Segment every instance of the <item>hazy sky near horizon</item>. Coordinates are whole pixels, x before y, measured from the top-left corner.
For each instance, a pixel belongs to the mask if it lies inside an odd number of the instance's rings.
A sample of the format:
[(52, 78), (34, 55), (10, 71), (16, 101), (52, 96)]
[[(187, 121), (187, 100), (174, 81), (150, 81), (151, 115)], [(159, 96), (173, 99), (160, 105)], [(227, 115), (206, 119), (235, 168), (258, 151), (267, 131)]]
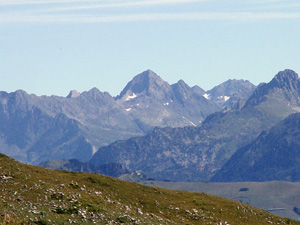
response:
[(70, 90), (75, 89), (81, 92), (96, 87), (102, 91), (106, 91), (116, 96), (135, 75), (149, 69), (153, 70), (163, 79), (171, 84), (181, 79), (191, 86), (197, 85), (207, 90), (229, 79), (244, 79), (256, 84), (270, 81), (278, 71), (288, 68), (300, 73), (300, 4), (298, 0), (139, 0), (0, 0), (0, 90), (10, 92), (20, 89), (39, 95), (55, 95), (66, 96)]

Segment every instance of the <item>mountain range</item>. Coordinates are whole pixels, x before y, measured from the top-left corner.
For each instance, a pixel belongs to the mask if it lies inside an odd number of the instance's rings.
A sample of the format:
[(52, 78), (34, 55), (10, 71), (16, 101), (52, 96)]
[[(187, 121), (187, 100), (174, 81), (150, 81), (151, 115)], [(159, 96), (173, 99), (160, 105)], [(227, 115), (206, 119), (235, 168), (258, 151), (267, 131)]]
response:
[[(30, 95), (21, 90), (12, 93), (0, 92), (0, 151), (25, 162), (42, 165), (46, 167), (74, 171), (95, 172), (117, 177), (131, 171), (139, 171), (156, 180), (191, 181), (265, 181), (275, 180), (298, 181), (298, 143), (297, 138), (300, 103), (300, 80), (297, 73), (291, 70), (280, 71), (269, 83), (263, 83), (256, 87), (248, 81), (229, 80), (206, 92), (198, 86), (190, 87), (182, 80), (170, 85), (153, 72), (149, 70), (134, 77), (121, 92), (119, 96), (113, 97), (107, 92), (102, 92), (95, 88), (87, 92), (79, 93), (72, 90), (67, 97)], [(54, 162), (50, 160), (62, 160)]]
[(34, 164), (38, 164), (48, 160), (57, 159), (78, 159), (86, 163), (96, 153), (99, 147), (107, 145), (117, 140), (125, 140), (132, 137), (142, 136), (152, 131), (153, 127), (172, 127), (199, 126), (207, 116), (222, 109), (226, 104), (215, 101), (218, 97), (209, 98), (208, 96), (225, 96), (229, 105), (231, 97), (235, 99), (247, 97), (254, 91), (255, 86), (246, 81), (240, 80), (228, 80), (225, 85), (217, 86), (209, 94), (198, 86), (190, 87), (182, 80), (175, 84), (171, 85), (164, 81), (150, 69), (135, 76), (126, 86), (118, 96), (114, 97), (106, 92), (102, 92), (96, 88), (80, 93), (74, 90), (66, 97), (52, 96), (37, 96), (33, 94), (28, 94), (22, 90), (10, 93), (0, 91), (0, 151), (23, 162)]
[[(115, 142), (107, 146), (100, 148), (90, 161), (91, 164), (100, 165), (106, 163), (124, 163), (129, 170), (137, 171), (141, 171), (149, 177), (160, 180), (168, 179), (172, 181), (209, 181), (236, 152), (239, 148), (251, 144), (262, 132), (271, 128), (291, 114), (299, 112), (300, 102), (300, 80), (297, 73), (291, 70), (285, 70), (280, 72), (268, 83), (264, 83), (259, 85), (254, 92), (246, 101), (240, 100), (238, 103), (219, 112), (214, 113), (208, 116), (201, 126), (195, 127), (191, 126), (182, 128), (156, 128), (145, 136), (131, 138), (127, 140)], [(237, 156), (235, 161), (239, 160)]]

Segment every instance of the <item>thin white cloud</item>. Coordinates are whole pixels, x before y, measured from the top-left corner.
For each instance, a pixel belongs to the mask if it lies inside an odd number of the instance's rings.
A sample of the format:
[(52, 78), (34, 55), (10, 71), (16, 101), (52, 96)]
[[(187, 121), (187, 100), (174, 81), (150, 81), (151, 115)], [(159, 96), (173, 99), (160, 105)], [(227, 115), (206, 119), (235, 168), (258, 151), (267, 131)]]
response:
[(297, 3), (288, 3), (290, 4), (284, 3), (280, 4), (268, 5), (260, 6), (253, 8), (256, 9), (278, 9), (276, 10), (281, 9), (293, 9), (298, 8), (300, 7), (300, 3), (299, 2)]
[(206, 0), (135, 0), (127, 1), (129, 0), (116, 1), (110, 0), (112, 1), (104, 0), (105, 1), (87, 0), (83, 1), (83, 0), (44, 0), (46, 1), (38, 0), (17, 0), (19, 1), (13, 0), (8, 1), (6, 0), (0, 0), (0, 6), (17, 5), (32, 5), (53, 4), (79, 4), (83, 5), (78, 7), (83, 7), (87, 3), (91, 4), (91, 7), (95, 6), (96, 7), (118, 7), (139, 6), (157, 5), (170, 4), (176, 4), (180, 3), (181, 4), (193, 2), (199, 2), (208, 1)]
[(138, 14), (112, 15), (108, 16), (76, 15), (44, 15), (40, 16), (36, 15), (13, 15), (15, 16), (1, 15), (0, 13), (0, 23), (4, 24), (7, 23), (74, 23), (97, 23), (120, 22), (128, 22), (151, 21), (157, 21), (180, 20), (191, 20), (206, 21), (217, 20), (221, 21), (225, 20), (240, 21), (269, 20), (288, 19), (300, 19), (300, 13), (248, 13), (242, 12), (240, 13), (160, 13)]
[[(11, 4), (55, 4), (50, 7), (12, 7), (8, 10), (15, 10), (13, 11), (8, 11), (0, 14), (0, 24), (15, 23), (92, 23), (119, 22), (155, 21), (159, 20), (163, 21), (172, 20), (196, 20), (200, 21), (219, 20), (248, 21), (258, 20), (291, 19), (300, 19), (300, 13), (290, 12), (255, 12), (252, 10), (245, 8), (243, 4), (242, 5), (239, 10), (241, 12), (200, 12), (196, 13), (192, 12), (160, 13), (154, 13), (118, 14), (112, 13), (111, 15), (103, 14), (103, 15), (98, 11), (96, 15), (93, 14), (91, 10), (101, 8), (140, 7), (144, 7), (165, 4), (183, 4), (197, 2), (210, 2), (226, 4), (226, 1), (220, 0), (96, 0), (25, 0), (0, 0), (0, 6)], [(275, 3), (269, 5), (276, 5), (277, 3), (284, 4), (282, 0), (261, 0), (257, 5), (261, 3)], [(242, 0), (243, 3), (248, 3), (252, 2), (249, 0)], [(285, 1), (287, 2), (291, 5), (291, 1)], [(76, 10), (86, 10), (80, 12)]]
[(300, 5), (299, 0), (257, 0), (259, 1), (254, 0), (250, 0), (246, 2), (251, 6), (252, 9), (261, 9), (259, 10), (268, 9), (275, 9), (298, 8)]
[(115, 8), (134, 7), (140, 7), (155, 6), (159, 5), (178, 4), (184, 4), (198, 2), (202, 2), (206, 0), (148, 0), (146, 1), (127, 1), (111, 3), (101, 4), (96, 4), (71, 6), (67, 7), (59, 8), (57, 8), (50, 11), (69, 11), (82, 10), (110, 8)]
[(276, 3), (288, 4), (298, 2), (298, 0), (241, 0), (241, 2), (249, 4), (255, 4), (259, 5), (266, 4), (278, 4)]
[(85, 0), (87, 1), (79, 0), (43, 0), (8, 0), (10, 1), (4, 0), (0, 0), (0, 6), (18, 5), (33, 5), (50, 4), (60, 4), (77, 3), (81, 3), (92, 2), (97, 3), (97, 1), (93, 0)]

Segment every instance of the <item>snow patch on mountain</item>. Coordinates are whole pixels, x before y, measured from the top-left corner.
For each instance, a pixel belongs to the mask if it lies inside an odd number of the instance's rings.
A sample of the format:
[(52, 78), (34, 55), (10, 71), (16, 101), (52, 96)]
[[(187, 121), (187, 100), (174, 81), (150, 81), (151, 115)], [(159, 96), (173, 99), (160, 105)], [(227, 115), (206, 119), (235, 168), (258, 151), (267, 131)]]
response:
[(92, 146), (92, 152), (93, 150), (92, 154), (94, 155), (98, 150), (99, 149), (95, 146)]
[(191, 125), (196, 127), (196, 125), (191, 121), (185, 117), (183, 116), (182, 118), (190, 122)]
[(136, 98), (137, 96), (134, 92), (133, 94), (128, 96), (125, 101), (126, 101)]
[(210, 98), (210, 94), (205, 93), (203, 96), (205, 98), (209, 100)]
[(229, 100), (231, 98), (228, 96), (219, 96), (218, 99), (223, 99), (225, 102)]

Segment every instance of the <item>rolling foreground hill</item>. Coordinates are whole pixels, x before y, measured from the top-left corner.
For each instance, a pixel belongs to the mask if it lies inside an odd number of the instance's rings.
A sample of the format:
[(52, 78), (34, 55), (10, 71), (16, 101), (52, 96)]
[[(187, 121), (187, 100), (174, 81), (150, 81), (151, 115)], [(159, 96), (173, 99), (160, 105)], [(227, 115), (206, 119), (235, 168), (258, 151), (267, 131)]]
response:
[(209, 181), (215, 174), (239, 148), (251, 143), (262, 131), (267, 130), (284, 119), (289, 115), (300, 111), (300, 80), (297, 73), (291, 70), (285, 70), (278, 73), (269, 83), (260, 85), (249, 98), (247, 101), (240, 101), (233, 107), (224, 109), (222, 112), (218, 112), (208, 116), (201, 126), (196, 127), (172, 128), (156, 128), (145, 136), (133, 138), (125, 141), (118, 141), (104, 147), (100, 148), (90, 161), (92, 164), (99, 165), (109, 163), (123, 163), (130, 171), (141, 171), (151, 178), (159, 180), (184, 181)]
[(22, 164), (0, 153), (0, 206), (1, 212), (0, 223), (5, 224), (68, 224), (72, 223), (81, 224), (203, 224), (284, 224), (297, 224), (299, 223), (275, 216), (265, 211), (233, 201), (205, 194), (169, 190), (145, 186), (95, 174), (55, 171), (34, 166)]

